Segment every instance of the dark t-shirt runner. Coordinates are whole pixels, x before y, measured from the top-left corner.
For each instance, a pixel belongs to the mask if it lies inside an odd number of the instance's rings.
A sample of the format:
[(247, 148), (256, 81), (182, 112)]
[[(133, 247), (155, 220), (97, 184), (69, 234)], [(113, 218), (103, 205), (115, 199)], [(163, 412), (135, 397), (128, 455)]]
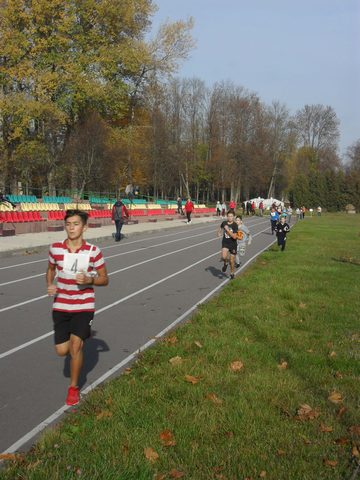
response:
[(229, 223), (226, 220), (222, 222), (221, 227), (223, 229), (222, 248), (228, 248), (231, 253), (236, 252), (233, 254), (236, 254), (237, 246), (237, 240), (232, 238), (227, 232), (224, 227), (227, 225), (232, 233), (237, 233), (238, 229), (238, 226), (236, 222)]

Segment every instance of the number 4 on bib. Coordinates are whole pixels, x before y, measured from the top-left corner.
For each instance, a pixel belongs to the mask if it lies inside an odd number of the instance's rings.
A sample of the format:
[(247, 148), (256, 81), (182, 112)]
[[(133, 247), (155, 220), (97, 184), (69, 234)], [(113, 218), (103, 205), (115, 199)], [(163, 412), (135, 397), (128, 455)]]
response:
[(77, 268), (78, 260), (76, 259), (72, 266), (70, 270), (75, 273), (77, 272)]

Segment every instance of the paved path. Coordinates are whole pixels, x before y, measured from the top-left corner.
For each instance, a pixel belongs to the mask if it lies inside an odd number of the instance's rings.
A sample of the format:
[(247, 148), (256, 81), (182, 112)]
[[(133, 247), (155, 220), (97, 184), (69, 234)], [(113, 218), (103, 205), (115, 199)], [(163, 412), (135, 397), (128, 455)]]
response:
[[(229, 277), (221, 272), (219, 259), (220, 241), (215, 234), (220, 221), (213, 219), (199, 219), (191, 225), (174, 225), (166, 230), (153, 231), (160, 223), (151, 226), (152, 232), (139, 231), (117, 244), (110, 239), (98, 242), (105, 256), (110, 277), (110, 287), (96, 289), (97, 311), (94, 323), (95, 336), (86, 342), (84, 371), (81, 380), (82, 393), (86, 394), (99, 383), (116, 374), (134, 358), (139, 351), (155, 342), (155, 338), (160, 336), (190, 315), (198, 305), (215, 293), (227, 283)], [(0, 348), (0, 376), (1, 380), (0, 403), (0, 452), (29, 449), (39, 431), (56, 420), (68, 409), (63, 404), (69, 380), (69, 362), (55, 355), (52, 338), (51, 311), (51, 299), (45, 295), (44, 273), (47, 263), (47, 256), (44, 251), (29, 256), (15, 255), (0, 259), (0, 318), (1, 325)], [(245, 220), (253, 235), (253, 242), (243, 259), (243, 265), (237, 273), (273, 242), (274, 237), (270, 235), (269, 220), (255, 217)], [(65, 233), (57, 232), (56, 239), (63, 238)]]

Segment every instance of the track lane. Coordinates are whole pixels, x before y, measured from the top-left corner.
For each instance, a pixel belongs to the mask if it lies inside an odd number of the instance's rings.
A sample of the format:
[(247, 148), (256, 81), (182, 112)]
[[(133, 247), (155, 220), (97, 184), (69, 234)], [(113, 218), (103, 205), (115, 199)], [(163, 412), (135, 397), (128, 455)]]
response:
[[(219, 243), (215, 242), (209, 242), (208, 247), (202, 246), (169, 257), (165, 257), (166, 261), (157, 264), (155, 275), (152, 262), (143, 267), (141, 284), (146, 286), (177, 271), (188, 269), (118, 304), (113, 306), (96, 317), (95, 328), (98, 332), (97, 336), (88, 342), (90, 365), (86, 366), (87, 377), (85, 381), (88, 386), (128, 356), (129, 352), (134, 351), (200, 301), (206, 293), (219, 287), (225, 281), (219, 267)], [(4, 382), (10, 381), (16, 364), (22, 366), (18, 377), (19, 385), (15, 387), (10, 398), (4, 398), (1, 394), (0, 407), (0, 420), (6, 441), (0, 440), (0, 450), (5, 449), (46, 417), (51, 415), (57, 407), (61, 409), (68, 380), (61, 372), (64, 360), (56, 357), (53, 352), (52, 339), (48, 338), (0, 361), (0, 374)], [(273, 242), (273, 237), (260, 233), (262, 227), (258, 227), (253, 244), (249, 249), (249, 255)], [(134, 274), (141, 266), (127, 272), (126, 284), (121, 274), (119, 278), (126, 287), (126, 291), (135, 293), (133, 288), (140, 284)], [(44, 381), (47, 389), (52, 392), (45, 406), (35, 393), (41, 391)], [(30, 406), (31, 415), (21, 415), (20, 409), (28, 411)], [(112, 294), (105, 300), (104, 305), (108, 305), (111, 298), (117, 298)], [(49, 326), (49, 307), (47, 310), (47, 326)], [(13, 397), (17, 400), (10, 404)], [(29, 406), (24, 408), (24, 403)], [(208, 254), (209, 258), (204, 260)]]

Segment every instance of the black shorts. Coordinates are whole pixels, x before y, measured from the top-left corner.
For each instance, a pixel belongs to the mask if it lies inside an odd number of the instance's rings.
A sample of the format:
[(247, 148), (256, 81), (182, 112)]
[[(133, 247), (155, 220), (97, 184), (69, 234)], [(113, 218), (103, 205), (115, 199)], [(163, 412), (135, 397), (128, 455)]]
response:
[(90, 337), (91, 333), (91, 326), (94, 316), (94, 312), (66, 312), (53, 310), (53, 315), (54, 329), (55, 333), (54, 338), (56, 345), (66, 342), (70, 339), (70, 335), (73, 334), (84, 340)]
[(237, 242), (232, 242), (224, 240), (223, 240), (222, 244), (222, 248), (224, 248), (228, 249), (231, 255), (236, 255), (237, 253)]

